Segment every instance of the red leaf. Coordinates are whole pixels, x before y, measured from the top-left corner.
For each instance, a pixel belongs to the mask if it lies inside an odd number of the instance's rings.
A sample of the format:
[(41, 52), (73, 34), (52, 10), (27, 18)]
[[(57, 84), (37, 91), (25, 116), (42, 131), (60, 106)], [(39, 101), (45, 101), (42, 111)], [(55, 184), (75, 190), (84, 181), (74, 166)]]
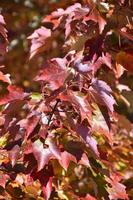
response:
[(112, 91), (110, 87), (103, 81), (97, 79), (93, 79), (92, 82), (90, 89), (90, 90), (92, 94), (92, 96), (95, 101), (96, 102), (97, 102), (102, 105), (106, 105), (109, 111), (112, 112), (114, 111), (114, 109), (113, 105), (116, 103), (115, 100), (111, 94)]
[(92, 127), (93, 131), (96, 131), (101, 133), (105, 135), (109, 141), (110, 143), (111, 145), (113, 141), (112, 140), (112, 135), (110, 131), (110, 125), (107, 118), (106, 120), (102, 113), (98, 107), (98, 106), (93, 104), (94, 109), (93, 112), (94, 116), (93, 114)]
[(19, 155), (20, 151), (20, 147), (17, 145), (16, 145), (8, 152), (9, 156), (9, 157), (11, 161), (12, 166), (14, 166), (15, 165)]
[(55, 59), (50, 60), (52, 61), (47, 61), (43, 67), (45, 68), (39, 72), (41, 73), (36, 77), (36, 79), (34, 80), (39, 81), (44, 81), (49, 82), (50, 86), (51, 89), (54, 90), (58, 89), (59, 87), (63, 86), (65, 80), (67, 76), (66, 65), (66, 60), (64, 59), (59, 58), (55, 58)]
[(79, 162), (77, 163), (80, 164), (81, 164), (87, 167), (90, 167), (90, 163), (88, 157), (85, 153), (83, 153), (81, 158)]
[(53, 139), (51, 138), (47, 138), (45, 143), (48, 144), (49, 148), (49, 149), (54, 156), (59, 160), (61, 159), (61, 154), (59, 150), (54, 141), (54, 137)]
[(81, 115), (82, 121), (86, 118), (87, 118), (89, 122), (91, 121), (92, 113), (91, 105), (90, 107), (88, 100), (87, 102), (86, 96), (83, 96), (82, 93), (76, 92), (71, 91), (73, 90), (68, 90), (68, 97), (70, 101), (73, 105), (73, 106), (76, 111), (80, 111)]
[(33, 153), (37, 161), (38, 165), (38, 171), (42, 170), (47, 163), (48, 165), (48, 163), (51, 158), (55, 158), (59, 160), (61, 160), (61, 154), (58, 148), (52, 139), (48, 138), (46, 141), (46, 144), (50, 146), (48, 148), (44, 148), (43, 145), (43, 143), (39, 140), (35, 141), (32, 145), (33, 151)]
[(75, 66), (78, 70), (79, 71), (83, 73), (86, 72), (91, 72), (91, 71), (95, 74), (97, 71), (102, 65), (103, 64), (104, 64), (110, 68), (111, 70), (111, 57), (107, 52), (104, 56), (104, 53), (102, 53), (102, 56), (97, 59), (97, 58), (96, 54), (94, 54), (91, 62), (89, 61), (82, 63), (81, 59), (77, 59), (75, 63)]
[(107, 66), (111, 69), (112, 68), (111, 64), (112, 66), (111, 61), (111, 55), (109, 53), (103, 54), (105, 53), (102, 53), (102, 57), (101, 58), (102, 64), (106, 64), (106, 66)]
[(65, 29), (65, 37), (67, 38), (71, 32), (71, 22), (74, 20), (79, 20), (83, 18), (83, 17), (89, 13), (90, 9), (86, 7), (82, 7), (80, 3), (75, 3), (75, 4), (67, 8), (64, 13), (64, 14), (69, 16), (68, 17), (66, 20)]
[(3, 105), (15, 100), (23, 100), (26, 95), (25, 92), (24, 94), (22, 89), (12, 85), (9, 85), (7, 88), (9, 93), (3, 97), (1, 98), (0, 99), (0, 105)]
[(75, 156), (74, 156), (66, 151), (65, 151), (61, 153), (61, 160), (59, 160), (60, 165), (67, 171), (69, 165), (71, 161), (75, 162), (76, 163), (77, 162)]
[(44, 27), (42, 27), (34, 31), (34, 33), (30, 36), (27, 38), (30, 39), (32, 44), (31, 43), (30, 55), (30, 59), (36, 55), (37, 54), (43, 51), (45, 48), (44, 46), (46, 45), (46, 41), (50, 36), (51, 38), (51, 30)]
[(11, 81), (9, 77), (11, 76), (8, 74), (4, 75), (6, 74), (3, 74), (0, 70), (0, 80), (9, 84), (11, 84)]
[[(47, 170), (42, 170), (38, 172), (35, 171), (37, 170), (33, 170), (31, 174), (31, 176), (33, 179), (34, 180), (39, 180), (41, 184), (44, 195), (45, 200), (48, 200), (50, 197), (52, 190), (52, 177), (53, 175), (52, 168), (48, 167), (50, 168)], [(31, 183), (31, 180), (30, 181)]]
[(88, 7), (84, 7), (79, 3), (75, 3), (74, 5), (70, 6), (65, 10), (61, 8), (56, 11), (52, 12), (51, 15), (46, 16), (43, 20), (43, 22), (50, 22), (54, 24), (54, 29), (58, 27), (60, 24), (61, 20), (63, 16), (67, 16), (65, 26), (65, 34), (66, 38), (68, 37), (71, 31), (71, 23), (73, 20), (77, 20), (81, 19), (86, 15), (89, 13), (90, 9)]
[(0, 15), (0, 23), (4, 25), (5, 25), (5, 21), (2, 15)]
[(88, 16), (84, 17), (84, 21), (88, 21), (91, 20), (97, 23), (98, 23), (99, 27), (99, 29), (100, 35), (102, 33), (106, 24), (106, 21), (104, 20), (96, 9), (94, 9), (93, 12), (91, 12)]
[(32, 144), (33, 152), (34, 155), (37, 161), (38, 165), (38, 171), (42, 170), (46, 164), (48, 164), (49, 161), (52, 156), (52, 154), (50, 150), (48, 149), (50, 148), (45, 148), (43, 147), (43, 143), (40, 143), (42, 142), (38, 140), (36, 141)]
[(88, 7), (84, 7), (79, 3), (75, 3), (74, 5), (70, 6), (65, 10), (65, 14), (69, 15), (67, 14), (71, 15), (73, 12), (74, 19), (79, 19), (83, 17), (89, 13), (90, 9)]
[(0, 187), (1, 185), (4, 189), (6, 184), (6, 183), (9, 178), (10, 177), (6, 174), (2, 174), (4, 173), (0, 172)]
[(7, 42), (7, 31), (4, 26), (5, 24), (5, 23), (4, 19), (2, 15), (0, 15), (0, 33), (4, 38)]
[(20, 121), (19, 121), (18, 125), (19, 123), (20, 127), (25, 129), (26, 130), (25, 135), (27, 139), (34, 130), (38, 123), (39, 123), (40, 118), (39, 114), (38, 116), (36, 112), (36, 114), (32, 114), (28, 116), (27, 115), (27, 119), (24, 119)]
[(76, 131), (83, 139), (88, 145), (93, 152), (99, 157), (99, 153), (97, 147), (97, 143), (95, 139), (91, 136), (90, 130), (86, 127), (80, 124), (81, 125), (77, 125)]
[(110, 200), (125, 199), (123, 200), (128, 199), (128, 195), (126, 193), (125, 187), (126, 188), (123, 184), (119, 183), (120, 179), (121, 179), (119, 175), (117, 174), (111, 174), (111, 177), (110, 178), (106, 178), (107, 182), (110, 184), (111, 184), (112, 187), (108, 189), (109, 194), (109, 198)]
[(47, 186), (43, 186), (43, 192), (46, 198), (46, 200), (48, 200), (50, 197), (52, 190), (52, 177), (50, 177), (46, 185)]
[(43, 20), (42, 22), (48, 22), (53, 24), (54, 25), (53, 29), (56, 29), (60, 24), (62, 17), (61, 15), (61, 17), (57, 19), (53, 16), (52, 17), (52, 12), (51, 15), (47, 15)]

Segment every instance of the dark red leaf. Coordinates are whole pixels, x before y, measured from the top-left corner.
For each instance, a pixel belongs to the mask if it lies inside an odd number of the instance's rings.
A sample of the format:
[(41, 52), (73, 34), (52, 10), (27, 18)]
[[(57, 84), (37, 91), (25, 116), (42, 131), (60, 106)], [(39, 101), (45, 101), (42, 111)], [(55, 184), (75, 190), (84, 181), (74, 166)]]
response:
[(12, 101), (17, 100), (23, 100), (25, 98), (26, 94), (22, 92), (24, 91), (22, 89), (12, 85), (9, 85), (7, 88), (9, 93), (1, 98), (0, 99), (0, 105), (3, 105)]
[(40, 71), (40, 73), (36, 78), (35, 80), (38, 81), (44, 81), (49, 82), (50, 88), (53, 90), (55, 90), (64, 85), (64, 82), (67, 76), (66, 65), (66, 60), (64, 59), (59, 58), (55, 58), (50, 61), (46, 62), (44, 66), (43, 65), (44, 69)]
[(12, 166), (14, 166), (15, 165), (17, 160), (20, 153), (20, 147), (17, 145), (15, 145), (9, 152), (8, 150), (9, 157), (11, 161)]
[(52, 190), (52, 177), (50, 177), (46, 185), (47, 186), (43, 186), (43, 191), (44, 195), (46, 198), (46, 200), (48, 200), (50, 197)]
[(33, 112), (31, 115), (27, 116), (27, 119), (24, 119), (20, 121), (19, 121), (18, 125), (19, 123), (20, 127), (25, 129), (26, 130), (25, 135), (26, 138), (28, 138), (32, 132), (33, 132), (38, 123), (39, 123), (40, 117), (37, 113), (33, 114)]

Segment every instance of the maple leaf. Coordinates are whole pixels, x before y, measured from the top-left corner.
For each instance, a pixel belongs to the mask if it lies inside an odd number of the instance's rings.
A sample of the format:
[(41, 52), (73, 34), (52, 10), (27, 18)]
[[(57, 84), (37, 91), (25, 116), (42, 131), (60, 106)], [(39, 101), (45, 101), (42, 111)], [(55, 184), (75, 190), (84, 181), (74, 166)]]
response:
[(22, 92), (24, 91), (22, 89), (12, 85), (9, 85), (7, 88), (9, 93), (0, 98), (0, 105), (2, 105), (6, 104), (15, 100), (23, 100), (26, 96), (26, 94)]
[(121, 178), (118, 174), (112, 173), (110, 177), (111, 178), (106, 178), (107, 182), (113, 187), (108, 188), (109, 195), (109, 199), (112, 200), (123, 199), (127, 199), (127, 200), (129, 199), (127, 194), (126, 193), (125, 187), (126, 188), (123, 184), (119, 183), (119, 182)]
[(111, 63), (111, 55), (109, 53), (105, 53), (105, 55), (102, 51), (102, 56), (99, 58), (97, 59), (99, 60), (103, 63), (101, 64), (104, 64), (110, 68), (111, 69), (112, 68)]
[(9, 84), (11, 84), (11, 81), (9, 77), (11, 76), (8, 74), (3, 74), (0, 70), (0, 80)]
[(71, 22), (74, 20), (79, 20), (83, 18), (83, 17), (89, 13), (90, 9), (87, 7), (82, 7), (80, 3), (75, 3), (75, 4), (67, 8), (64, 13), (64, 14), (69, 16), (68, 17), (66, 20), (65, 27), (65, 36), (66, 38), (70, 35), (71, 31)]
[(15, 165), (19, 155), (20, 151), (20, 147), (17, 145), (16, 145), (9, 151), (8, 152), (9, 156), (12, 166), (14, 166)]
[(55, 144), (54, 141), (52, 141), (49, 137), (46, 142), (46, 144), (50, 145), (48, 146), (50, 147), (46, 148), (43, 147), (43, 143), (39, 140), (35, 141), (32, 145), (33, 151), (33, 153), (37, 161), (38, 165), (38, 171), (42, 170), (47, 163), (48, 165), (48, 163), (51, 158), (55, 158), (59, 160), (61, 159), (61, 154), (59, 150)]
[(44, 194), (44, 198), (47, 200), (49, 199), (52, 191), (52, 176), (53, 174), (52, 169), (49, 168), (48, 170), (44, 170), (44, 169), (38, 172), (35, 171), (37, 170), (33, 170), (29, 178), (30, 178), (30, 182), (32, 181), (33, 183), (32, 179), (35, 180), (39, 180), (41, 184), (43, 193)]
[(49, 82), (51, 90), (55, 90), (59, 88), (64, 85), (64, 82), (67, 76), (66, 65), (66, 60), (64, 59), (58, 58), (54, 58), (56, 59), (53, 59), (49, 61), (48, 61), (44, 64), (43, 68), (40, 72), (40, 74), (34, 79), (37, 81), (44, 81)]
[(77, 162), (75, 156), (74, 156), (70, 153), (66, 151), (62, 151), (64, 152), (61, 152), (61, 159), (59, 161), (60, 165), (67, 171), (69, 165), (71, 161), (72, 161), (76, 163)]
[(81, 58), (76, 59), (75, 63), (75, 67), (79, 70), (78, 71), (83, 73), (88, 72), (93, 72), (94, 75), (100, 67), (104, 64), (110, 68), (111, 70), (111, 57), (107, 52), (106, 54), (102, 53), (102, 57), (101, 55), (97, 60), (97, 56), (98, 55), (94, 54), (92, 60), (90, 61), (82, 62)]
[(91, 10), (87, 7), (83, 6), (79, 3), (75, 3), (74, 5), (70, 6), (65, 10), (65, 14), (70, 15), (72, 14), (70, 13), (74, 13), (74, 19), (79, 19), (83, 17), (88, 14), (88, 12)]
[(80, 59), (82, 58), (77, 58), (79, 59), (75, 59), (75, 63), (74, 63), (76, 70), (82, 73), (91, 72), (93, 70), (93, 66), (91, 62), (84, 62)]
[(101, 17), (100, 13), (95, 9), (93, 9), (93, 12), (90, 12), (89, 15), (88, 14), (85, 18), (84, 16), (84, 21), (88, 21), (91, 20), (97, 23), (98, 23), (99, 27), (99, 30), (100, 34), (103, 32), (104, 28), (107, 23), (103, 17)]
[(110, 143), (111, 145), (112, 143), (112, 135), (110, 129), (110, 125), (109, 116), (107, 119), (107, 117), (105, 118), (104, 116), (97, 105), (95, 103), (95, 105), (93, 104), (94, 109), (93, 112), (92, 128), (93, 131), (96, 131), (101, 133), (106, 136)]
[(54, 29), (58, 27), (60, 25), (61, 21), (61, 20), (65, 15), (65, 17), (67, 16), (65, 24), (65, 36), (66, 38), (70, 35), (71, 31), (71, 23), (73, 20), (77, 20), (81, 19), (86, 15), (89, 13), (90, 9), (88, 7), (84, 7), (79, 3), (75, 3), (75, 4), (70, 6), (65, 10), (61, 8), (57, 9), (57, 11), (52, 12), (51, 15), (46, 16), (43, 20), (43, 22), (49, 22), (54, 24)]
[(80, 160), (79, 160), (78, 164), (81, 164), (87, 167), (90, 167), (90, 163), (87, 155), (85, 154), (87, 153), (83, 153)]
[[(40, 89), (36, 94), (32, 93), (29, 98), (20, 88), (12, 85), (8, 74), (0, 73), (0, 80), (4, 89), (1, 96), (0, 101), (1, 108), (0, 113), (0, 133), (1, 137), (0, 164), (0, 184), (2, 193), (0, 199), (18, 198), (20, 190), (23, 193), (21, 198), (51, 199), (58, 198), (84, 200), (95, 200), (100, 198), (113, 200), (122, 199), (128, 199), (124, 185), (120, 183), (121, 179), (114, 171), (120, 167), (121, 173), (128, 171), (124, 177), (126, 183), (129, 195), (131, 195), (130, 182), (131, 175), (127, 165), (131, 163), (130, 157), (128, 154), (132, 145), (132, 124), (125, 118), (119, 117), (115, 118), (114, 107), (115, 101), (112, 94), (112, 90), (106, 82), (107, 78), (103, 76), (106, 71), (106, 67), (111, 84), (113, 83), (116, 98), (121, 100), (123, 96), (120, 93), (126, 90), (131, 93), (128, 87), (121, 84), (129, 73), (123, 73), (125, 69), (132, 73), (132, 56), (131, 43), (133, 39), (131, 35), (132, 31), (131, 1), (122, 0), (109, 2), (103, 1), (85, 0), (82, 2), (71, 5), (71, 1), (63, 1), (58, 4), (65, 9), (60, 8), (45, 17), (43, 20), (47, 27), (40, 27), (27, 39), (31, 40), (30, 58), (44, 51), (48, 54), (43, 56), (50, 58), (45, 63), (42, 69), (38, 74), (35, 80), (40, 82), (41, 87), (33, 87), (33, 90)], [(3, 56), (7, 49), (7, 33), (3, 16), (0, 14), (0, 54)], [(72, 174), (72, 170), (68, 167), (72, 161), (76, 167), (81, 164), (81, 174)], [(99, 139), (105, 140), (103, 135), (109, 139), (99, 148), (93, 132), (98, 135), (103, 134)], [(17, 52), (12, 55), (11, 51), (7, 59), (1, 58), (1, 62), (5, 61), (13, 61)], [(54, 7), (58, 6), (57, 2), (48, 4), (50, 7), (50, 11)], [(13, 35), (10, 51), (16, 41)], [(124, 169), (119, 165), (119, 159), (121, 163), (121, 153)], [(86, 190), (84, 186), (86, 185), (88, 180), (91, 184)], [(87, 176), (82, 182), (80, 179), (80, 175)], [(39, 0), (37, 5), (45, 4), (43, 0)], [(112, 144), (112, 140), (116, 142), (113, 148), (107, 143)], [(51, 59), (53, 55), (64, 56)], [(1, 171), (9, 172), (9, 177)], [(127, 84), (130, 84), (130, 80), (126, 79)], [(13, 180), (8, 183), (10, 176)], [(37, 62), (42, 62), (42, 57)], [(61, 45), (63, 50), (59, 52)], [(101, 76), (103, 80), (96, 78)], [(110, 173), (111, 174), (107, 179), (106, 176)], [(52, 194), (52, 186), (55, 187)], [(32, 88), (26, 89), (31, 92)], [(27, 189), (31, 190), (28, 194)], [(113, 67), (116, 62), (116, 68)], [(64, 38), (64, 46), (62, 43)], [(121, 108), (117, 110), (121, 112)], [(18, 169), (19, 163), (21, 167)], [(13, 174), (11, 169), (13, 166)], [(9, 192), (9, 196), (5, 194)], [(96, 197), (90, 196), (94, 194)], [(103, 69), (100, 68), (104, 65)]]
[(32, 44), (31, 43), (30, 54), (30, 59), (34, 57), (37, 54), (45, 50), (46, 46), (46, 43), (47, 39), (51, 37), (51, 30), (44, 27), (42, 27), (34, 31), (34, 33), (30, 36), (27, 38), (30, 39)]
[(45, 18), (41, 21), (45, 23), (46, 22), (51, 23), (55, 26), (53, 26), (53, 30), (57, 28), (59, 27), (57, 26), (59, 26), (61, 22), (62, 16), (58, 18), (52, 14), (54, 13), (54, 12), (50, 14), (51, 15), (47, 15), (46, 17), (43, 17)]
[(0, 23), (4, 25), (5, 25), (5, 21), (2, 15), (0, 13)]
[(0, 173), (0, 187), (1, 185), (4, 189), (7, 181), (8, 179), (9, 181), (9, 176), (8, 175), (1, 172)]
[(59, 150), (54, 141), (54, 138), (50, 137), (48, 137), (45, 142), (49, 147), (49, 149), (54, 156), (59, 160), (61, 159), (61, 154)]
[(46, 164), (48, 164), (49, 161), (52, 156), (52, 154), (49, 148), (45, 148), (43, 147), (43, 143), (40, 143), (42, 142), (38, 140), (36, 141), (32, 144), (33, 153), (37, 161), (38, 165), (38, 171), (42, 170)]
[(89, 89), (93, 97), (96, 102), (102, 105), (106, 105), (109, 111), (112, 112), (114, 111), (114, 109), (113, 105), (116, 103), (115, 100), (111, 94), (112, 90), (111, 89), (107, 84), (107, 83), (101, 80), (95, 79), (93, 79), (92, 82), (90, 89)]
[(96, 155), (99, 157), (99, 154), (97, 146), (97, 142), (91, 135), (89, 128), (81, 124), (76, 126), (76, 131), (83, 139), (89, 147), (95, 154)]
[(51, 176), (44, 187), (43, 185), (43, 192), (46, 198), (46, 200), (48, 200), (50, 197), (52, 190), (52, 178)]
[(92, 110), (91, 105), (90, 107), (88, 100), (87, 102), (86, 96), (83, 96), (82, 93), (78, 92), (73, 92), (72, 90), (68, 90), (68, 98), (73, 105), (74, 109), (77, 111), (79, 110), (80, 111), (82, 122), (86, 117), (90, 123), (92, 115)]
[(68, 15), (72, 17), (73, 15), (74, 20), (77, 19), (79, 19), (88, 14), (88, 13), (90, 9), (87, 7), (83, 6), (79, 3), (76, 3), (72, 5), (67, 8), (65, 9), (67, 10), (65, 10), (61, 8), (57, 9), (57, 11), (52, 12), (52, 13), (51, 15), (56, 18), (61, 17), (63, 15)]
[(33, 113), (28, 116), (27, 117), (27, 118), (20, 121), (17, 123), (21, 126), (20, 127), (25, 129), (26, 130), (25, 133), (26, 138), (28, 138), (30, 135), (32, 133), (39, 122), (40, 118), (40, 114), (39, 116), (38, 114), (33, 112)]
[(111, 57), (107, 52), (106, 54), (102, 53), (102, 57), (101, 55), (97, 60), (97, 56), (95, 53), (94, 55), (91, 62), (92, 67), (94, 75), (95, 73), (96, 75), (96, 71), (97, 72), (99, 68), (102, 68), (100, 67), (104, 64), (111, 69)]

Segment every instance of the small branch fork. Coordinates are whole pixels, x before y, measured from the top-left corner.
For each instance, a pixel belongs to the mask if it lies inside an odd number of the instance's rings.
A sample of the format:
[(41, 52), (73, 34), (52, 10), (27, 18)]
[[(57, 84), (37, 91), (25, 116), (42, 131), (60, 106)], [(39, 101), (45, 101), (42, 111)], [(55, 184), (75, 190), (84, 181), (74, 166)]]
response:
[(48, 124), (48, 127), (52, 119), (53, 115), (56, 110), (57, 106), (60, 101), (58, 98), (53, 108), (51, 113), (50, 114), (48, 122), (47, 126)]

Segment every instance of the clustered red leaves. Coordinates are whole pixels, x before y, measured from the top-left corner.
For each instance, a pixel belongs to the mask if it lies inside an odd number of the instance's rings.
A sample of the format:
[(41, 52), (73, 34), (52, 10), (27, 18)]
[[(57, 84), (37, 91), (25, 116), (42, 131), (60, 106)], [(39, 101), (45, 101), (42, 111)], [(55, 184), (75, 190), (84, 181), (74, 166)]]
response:
[[(1, 163), (0, 182), (0, 186), (5, 189), (2, 195), (11, 200), (15, 189), (20, 189), (21, 199), (30, 199), (30, 197), (37, 199), (68, 199), (83, 200), (108, 199), (112, 200), (123, 199), (128, 199), (125, 187), (121, 182), (120, 174), (116, 170), (114, 164), (111, 160), (113, 156), (115, 132), (117, 128), (116, 117), (116, 113), (114, 109), (116, 93), (114, 91), (119, 88), (119, 77), (123, 74), (119, 74), (118, 63), (127, 69), (121, 57), (107, 48), (108, 39), (111, 35), (113, 31), (110, 22), (114, 8), (113, 4), (105, 3), (101, 1), (97, 4), (89, 1), (83, 5), (77, 3), (65, 9), (58, 9), (43, 19), (44, 26), (34, 31), (32, 35), (27, 38), (31, 40), (30, 58), (47, 50), (47, 46), (57, 30), (64, 30), (64, 43), (62, 46), (63, 56), (46, 60), (35, 80), (39, 82), (41, 86), (41, 90), (35, 99), (31, 93), (27, 94), (21, 89), (11, 84), (10, 76), (0, 71), (0, 81), (5, 82), (7, 93), (0, 97), (0, 105), (2, 106), (0, 116), (0, 131), (1, 135), (0, 142), (0, 152), (2, 156)], [(76, 192), (81, 189), (77, 182), (84, 178), (82, 173), (87, 173), (88, 177), (85, 184), (84, 193)], [(5, 22), (0, 14), (0, 32), (6, 43), (7, 41), (6, 29), (4, 28)], [(124, 38), (133, 40), (128, 33), (115, 28), (114, 32), (119, 32)], [(109, 73), (113, 80), (110, 84), (108, 77), (102, 78), (101, 73), (105, 75)], [(0, 51), (3, 56), (3, 47), (0, 47)], [(50, 29), (46, 28), (48, 24), (52, 25)], [(68, 178), (72, 175), (72, 180)], [(119, 6), (122, 6), (120, 1)]]

